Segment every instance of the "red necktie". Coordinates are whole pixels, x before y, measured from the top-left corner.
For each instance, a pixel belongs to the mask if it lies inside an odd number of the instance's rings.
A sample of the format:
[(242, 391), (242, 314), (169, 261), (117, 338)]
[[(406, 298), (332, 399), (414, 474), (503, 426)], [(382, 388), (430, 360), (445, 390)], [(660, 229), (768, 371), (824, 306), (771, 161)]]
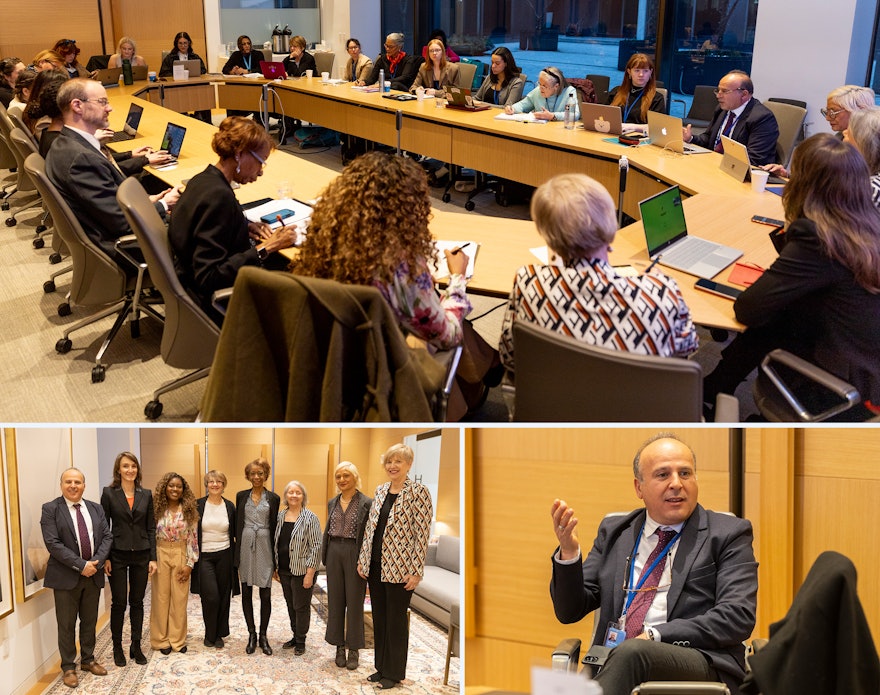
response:
[(78, 503), (73, 505), (76, 512), (77, 520), (78, 532), (81, 550), (81, 555), (84, 560), (90, 560), (92, 553), (91, 542), (86, 523), (80, 508), (81, 504)]
[[(735, 115), (733, 111), (730, 111), (725, 125), (721, 134), (726, 137), (729, 137), (732, 130), (732, 127), (735, 119)], [(723, 153), (723, 145), (720, 135), (717, 142), (716, 142), (714, 150), (719, 153)]]
[[(643, 589), (637, 593), (627, 612), (626, 619), (626, 639), (634, 638), (642, 633), (646, 615), (655, 598), (656, 592), (665, 567), (666, 557), (664, 556), (656, 565), (649, 576), (642, 584)], [(665, 552), (671, 540), (676, 536), (676, 532), (672, 530), (657, 529), (655, 533), (659, 535), (659, 540), (649, 556), (642, 570), (642, 576), (645, 571), (657, 558), (660, 554)], [(641, 575), (638, 581), (641, 582)]]

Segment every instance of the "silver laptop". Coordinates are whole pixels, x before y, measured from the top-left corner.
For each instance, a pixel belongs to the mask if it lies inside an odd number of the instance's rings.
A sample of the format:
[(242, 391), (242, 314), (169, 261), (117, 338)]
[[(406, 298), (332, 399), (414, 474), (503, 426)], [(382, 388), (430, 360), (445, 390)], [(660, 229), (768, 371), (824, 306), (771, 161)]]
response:
[(581, 116), (585, 130), (597, 132), (612, 135), (620, 135), (622, 132), (622, 114), (619, 106), (613, 106), (581, 102), (580, 109)]
[(137, 132), (142, 115), (144, 110), (142, 106), (132, 103), (130, 107), (122, 130), (115, 132), (109, 142), (118, 142), (130, 140), (137, 136)]
[(122, 68), (109, 68), (96, 70), (94, 74), (94, 79), (99, 80), (104, 87), (118, 86), (122, 72)]
[(661, 264), (700, 277), (710, 279), (743, 255), (741, 251), (690, 235), (687, 231), (681, 195), (678, 186), (672, 187), (641, 201), (639, 205), (648, 253), (652, 260), (657, 260)]
[[(726, 136), (722, 135), (723, 155), (720, 165), (720, 169), (740, 182), (751, 181), (750, 171), (755, 168), (751, 163), (751, 158), (745, 145)], [(785, 184), (787, 180), (771, 175), (768, 179), (768, 183), (777, 184)]]
[(681, 118), (676, 117), (653, 111), (648, 111), (648, 125), (651, 144), (682, 154), (700, 154), (712, 152), (713, 150), (684, 142), (682, 136), (683, 123)]
[(187, 70), (190, 78), (199, 77), (201, 74), (201, 62), (198, 60), (173, 60), (173, 66), (182, 65), (186, 71)]

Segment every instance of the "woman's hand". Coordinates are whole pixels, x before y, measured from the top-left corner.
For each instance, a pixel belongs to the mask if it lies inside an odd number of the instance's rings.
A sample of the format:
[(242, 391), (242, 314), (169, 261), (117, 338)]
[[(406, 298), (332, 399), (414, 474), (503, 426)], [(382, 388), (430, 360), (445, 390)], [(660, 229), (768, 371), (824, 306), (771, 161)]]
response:
[(314, 584), (314, 578), (315, 570), (312, 568), (308, 568), (306, 573), (303, 579), (303, 589), (310, 589)]
[(112, 563), (108, 558), (104, 563), (104, 571), (106, 576), (111, 576)]
[(444, 250), (450, 274), (457, 275), (465, 275), (469, 261), (469, 257), (461, 250), (454, 251)]
[(760, 168), (766, 171), (768, 171), (771, 175), (785, 178), (789, 178), (789, 172), (785, 169), (783, 165), (774, 163), (761, 166)]
[(294, 246), (297, 236), (297, 229), (295, 225), (281, 227), (275, 230), (267, 240), (262, 245), (269, 253)]
[(417, 587), (421, 580), (421, 577), (417, 575), (406, 575), (404, 585), (405, 590), (409, 591), (413, 591)]
[(273, 575), (272, 575), (274, 580), (280, 582), (280, 576), (277, 570), (277, 568), (274, 572), (273, 570)]
[(150, 561), (148, 564), (148, 576), (151, 577), (157, 572), (157, 562), (155, 561)]
[(187, 565), (181, 567), (176, 570), (176, 578), (179, 583), (184, 583), (188, 581), (192, 572), (192, 568)]
[(264, 222), (248, 222), (248, 231), (250, 238), (258, 242), (266, 240), (270, 237), (272, 233), (270, 225)]
[(357, 571), (359, 575), (362, 579), (368, 579), (368, 575), (363, 572), (362, 567), (360, 563), (358, 563), (357, 567)]
[(548, 111), (545, 106), (541, 111), (534, 112), (534, 117), (539, 120), (551, 121), (555, 119), (555, 113)]
[(95, 131), (94, 135), (97, 140), (102, 144), (104, 144), (111, 139), (115, 135), (115, 131), (111, 129), (107, 128), (100, 128)]
[(510, 104), (504, 106), (504, 110), (505, 114), (511, 115), (515, 113), (513, 108)]

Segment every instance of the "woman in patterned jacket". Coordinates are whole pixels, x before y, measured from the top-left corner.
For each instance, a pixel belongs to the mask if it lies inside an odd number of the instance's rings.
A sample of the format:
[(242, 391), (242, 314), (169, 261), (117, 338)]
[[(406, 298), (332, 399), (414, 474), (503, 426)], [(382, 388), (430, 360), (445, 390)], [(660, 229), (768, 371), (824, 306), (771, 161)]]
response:
[(383, 464), (390, 481), (377, 488), (366, 526), (358, 564), (358, 573), (368, 581), (373, 615), (376, 671), (367, 678), (383, 689), (393, 688), (405, 678), (409, 631), (407, 613), (413, 591), (422, 579), (433, 512), (432, 500), (428, 488), (409, 479), (408, 474), (413, 462), (413, 450), (404, 444), (395, 444), (383, 455)]

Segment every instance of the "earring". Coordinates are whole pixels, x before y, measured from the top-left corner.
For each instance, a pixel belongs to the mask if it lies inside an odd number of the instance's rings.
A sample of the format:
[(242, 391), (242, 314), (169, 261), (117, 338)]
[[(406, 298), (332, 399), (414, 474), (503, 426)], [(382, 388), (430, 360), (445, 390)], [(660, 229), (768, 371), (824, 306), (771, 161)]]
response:
[(237, 157), (236, 155), (235, 160), (237, 164), (235, 171), (236, 173), (240, 173), (240, 161), (238, 155)]

